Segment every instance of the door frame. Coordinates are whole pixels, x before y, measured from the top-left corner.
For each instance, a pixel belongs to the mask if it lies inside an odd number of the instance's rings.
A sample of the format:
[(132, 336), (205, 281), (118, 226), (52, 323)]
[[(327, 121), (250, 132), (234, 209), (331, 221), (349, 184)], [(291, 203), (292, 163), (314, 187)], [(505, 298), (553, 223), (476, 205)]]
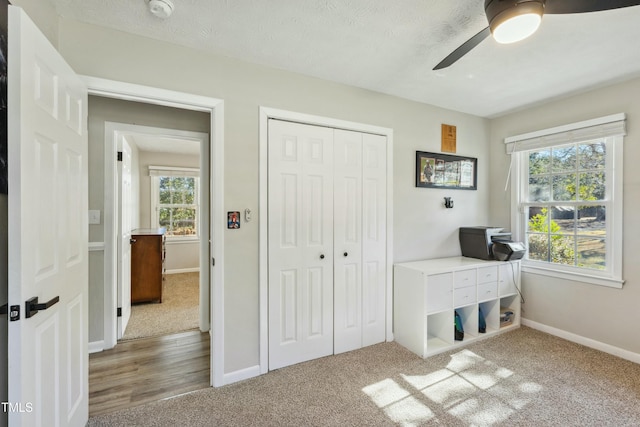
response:
[[(121, 194), (115, 190), (121, 179), (121, 172), (115, 165), (114, 159), (118, 150), (119, 138), (124, 138), (128, 135), (150, 135), (160, 137), (172, 137), (198, 141), (200, 145), (199, 162), (200, 176), (205, 178), (210, 176), (209, 159), (209, 134), (203, 132), (187, 131), (150, 126), (138, 125), (119, 122), (105, 121), (105, 195), (114, 194), (112, 217), (105, 213), (105, 231), (112, 226), (116, 228), (116, 236), (121, 235), (121, 225), (114, 220), (119, 216), (119, 204), (122, 198)], [(210, 328), (209, 315), (210, 311), (208, 274), (201, 274), (199, 288), (199, 329), (205, 333)], [(204, 239), (200, 238), (199, 247), (200, 265), (207, 265), (209, 257), (208, 236)], [(202, 230), (208, 230), (210, 204), (202, 204), (200, 212), (198, 222)], [(209, 200), (209, 184), (201, 181), (199, 192), (202, 200)], [(112, 314), (117, 308), (117, 303), (115, 299), (116, 306), (105, 308), (105, 326), (113, 321)], [(109, 212), (107, 207), (113, 204), (106, 195), (104, 211)], [(139, 228), (140, 218), (134, 218), (132, 222), (133, 228)], [(117, 289), (121, 288), (120, 277), (116, 277)], [(120, 247), (116, 245), (116, 253), (119, 257)], [(151, 225), (154, 221), (152, 213)], [(116, 270), (121, 266), (113, 266)], [(144, 170), (138, 172), (144, 175)], [(167, 245), (172, 245), (167, 240)], [(105, 279), (105, 284), (110, 282)]]
[[(201, 270), (206, 265), (210, 266), (209, 295), (210, 302), (209, 331), (211, 338), (210, 365), (210, 384), (217, 387), (223, 385), (224, 363), (224, 227), (224, 101), (220, 99), (88, 76), (80, 76), (87, 85), (89, 95), (125, 100), (209, 113), (211, 122), (209, 131), (210, 139), (209, 149), (210, 169), (210, 208), (208, 222), (210, 234), (209, 253), (217, 264), (215, 269), (211, 260), (203, 258), (206, 251), (201, 251)], [(117, 341), (116, 314), (112, 309), (116, 300), (114, 281), (114, 264), (116, 260), (115, 220), (112, 216), (115, 195), (111, 187), (105, 184), (104, 228), (104, 305), (105, 311), (104, 340), (105, 348), (114, 347)], [(105, 171), (105, 183), (114, 179), (112, 169), (108, 167)], [(105, 152), (105, 161), (116, 162), (115, 153)]]
[(276, 119), (299, 123), (380, 135), (387, 137), (387, 177), (386, 188), (387, 192), (386, 209), (386, 306), (385, 314), (386, 320), (386, 341), (393, 341), (392, 319), (393, 301), (392, 275), (393, 257), (393, 129), (389, 128), (296, 112), (260, 106), (259, 113), (260, 128), (259, 139), (260, 150), (259, 211), (265, 214), (260, 215), (259, 260), (259, 309), (260, 341), (259, 352), (260, 374), (268, 373), (268, 235), (268, 165), (268, 119)]

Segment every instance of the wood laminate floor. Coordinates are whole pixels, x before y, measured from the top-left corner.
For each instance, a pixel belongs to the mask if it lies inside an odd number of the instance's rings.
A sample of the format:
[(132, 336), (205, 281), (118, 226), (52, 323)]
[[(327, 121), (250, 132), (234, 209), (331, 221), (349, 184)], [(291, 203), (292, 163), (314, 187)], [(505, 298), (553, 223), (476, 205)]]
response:
[(89, 355), (89, 415), (91, 416), (123, 409), (209, 387), (210, 383), (210, 334), (197, 331), (189, 331), (184, 333), (119, 342), (115, 348)]

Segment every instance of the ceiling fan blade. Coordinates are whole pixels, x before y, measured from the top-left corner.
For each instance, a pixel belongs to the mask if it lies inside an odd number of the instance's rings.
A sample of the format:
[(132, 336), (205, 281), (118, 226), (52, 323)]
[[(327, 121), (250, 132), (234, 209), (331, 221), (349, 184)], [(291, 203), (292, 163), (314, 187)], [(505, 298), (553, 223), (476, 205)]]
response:
[(489, 27), (487, 27), (468, 40), (450, 54), (433, 68), (433, 70), (437, 70), (442, 69), (448, 67), (454, 63), (470, 51), (491, 34)]
[(609, 0), (605, 1), (601, 0), (547, 0), (545, 4), (544, 13), (547, 14), (562, 14), (581, 13), (594, 12), (640, 5), (640, 1), (638, 0), (633, 1), (629, 0)]

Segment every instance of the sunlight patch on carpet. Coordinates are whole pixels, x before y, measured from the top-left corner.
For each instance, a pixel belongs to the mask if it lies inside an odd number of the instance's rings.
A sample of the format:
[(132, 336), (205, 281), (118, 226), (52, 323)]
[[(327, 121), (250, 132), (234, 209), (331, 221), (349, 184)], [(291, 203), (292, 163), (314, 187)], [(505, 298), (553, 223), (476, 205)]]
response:
[(449, 363), (441, 369), (421, 375), (399, 375), (398, 381), (390, 377), (361, 389), (385, 414), (390, 420), (404, 426), (419, 425), (431, 420), (446, 422), (446, 418), (453, 417), (470, 425), (489, 426), (504, 422), (517, 411), (522, 409), (544, 388), (539, 384), (527, 380), (511, 371), (466, 349), (451, 355)]

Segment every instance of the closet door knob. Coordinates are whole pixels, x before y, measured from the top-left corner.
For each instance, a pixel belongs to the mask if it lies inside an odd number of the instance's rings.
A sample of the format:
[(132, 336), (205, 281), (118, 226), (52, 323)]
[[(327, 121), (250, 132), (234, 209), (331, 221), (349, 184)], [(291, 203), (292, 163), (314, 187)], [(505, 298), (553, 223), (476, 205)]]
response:
[(344, 257), (346, 257), (348, 256), (348, 252), (344, 252), (343, 256), (344, 254)]
[(320, 256), (320, 259), (324, 259), (325, 257), (324, 253), (323, 255), (322, 253)]

